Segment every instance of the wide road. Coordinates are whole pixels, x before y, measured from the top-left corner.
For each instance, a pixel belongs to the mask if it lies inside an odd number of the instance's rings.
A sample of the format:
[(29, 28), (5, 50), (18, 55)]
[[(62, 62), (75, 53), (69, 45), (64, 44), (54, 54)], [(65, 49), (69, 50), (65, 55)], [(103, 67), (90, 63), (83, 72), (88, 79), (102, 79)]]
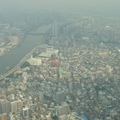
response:
[(43, 41), (43, 35), (41, 35), (44, 34), (51, 28), (51, 25), (48, 25), (40, 27), (36, 30), (32, 32), (35, 33), (43, 33), (38, 35), (30, 35), (26, 36), (26, 37), (21, 44), (21, 45), (15, 48), (8, 53), (1, 57), (0, 58), (0, 75), (4, 74), (10, 70), (6, 70), (6, 67), (9, 66), (10, 68), (11, 69), (21, 61), (24, 56), (25, 58), (26, 54), (27, 54), (39, 43), (42, 41)]

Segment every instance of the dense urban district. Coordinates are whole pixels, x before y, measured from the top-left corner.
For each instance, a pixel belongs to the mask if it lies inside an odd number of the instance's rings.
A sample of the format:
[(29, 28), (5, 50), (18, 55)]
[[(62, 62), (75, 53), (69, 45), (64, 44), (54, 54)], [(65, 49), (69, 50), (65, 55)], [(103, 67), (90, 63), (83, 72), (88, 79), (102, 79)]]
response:
[[(44, 41), (44, 44), (37, 47), (36, 49), (29, 59), (17, 70), (7, 77), (0, 81), (0, 120), (120, 120), (120, 64), (120, 23), (118, 19), (105, 18), (83, 17), (79, 17), (79, 19), (73, 19), (71, 15), (71, 19), (60, 22), (60, 21), (49, 19), (46, 20), (47, 25), (48, 24), (53, 22), (53, 26), (47, 34), (47, 35), (43, 37)], [(12, 48), (18, 44), (18, 42), (23, 36), (25, 32), (19, 28), (15, 27), (5, 26), (1, 24), (0, 27), (0, 47), (1, 55)], [(35, 22), (35, 28), (37, 25), (38, 21)]]

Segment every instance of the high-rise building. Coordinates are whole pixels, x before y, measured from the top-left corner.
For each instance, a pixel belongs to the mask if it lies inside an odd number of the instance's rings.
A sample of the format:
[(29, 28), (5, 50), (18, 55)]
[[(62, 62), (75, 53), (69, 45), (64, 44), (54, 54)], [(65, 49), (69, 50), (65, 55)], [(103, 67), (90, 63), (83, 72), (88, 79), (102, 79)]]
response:
[(67, 103), (66, 105), (63, 105), (63, 110), (64, 114), (66, 114), (70, 113), (70, 107)]
[(34, 94), (32, 98), (32, 100), (34, 104), (38, 103), (39, 99), (39, 98), (38, 94)]
[(4, 100), (3, 102), (2, 100), (0, 104), (1, 108), (1, 113), (5, 113), (9, 114), (10, 112), (10, 102)]
[(61, 115), (63, 116), (59, 116), (58, 119), (59, 120), (69, 120), (67, 115)]
[(12, 101), (14, 102), (10, 102), (11, 113), (16, 113), (18, 109), (17, 106), (17, 101)]
[(18, 100), (17, 103), (17, 108), (20, 109), (23, 103), (21, 100)]
[(39, 102), (43, 102), (44, 100), (44, 93), (43, 92), (39, 92)]
[(51, 113), (48, 113), (50, 114), (46, 115), (47, 120), (52, 120), (51, 115)]
[(69, 82), (68, 87), (69, 85), (69, 89), (71, 92), (74, 88), (73, 85), (74, 87), (73, 82)]
[(0, 103), (0, 114), (2, 114), (2, 110), (1, 105)]
[(56, 20), (53, 24), (53, 28), (52, 33), (53, 31), (53, 37), (57, 37), (58, 33), (58, 28)]
[(7, 113), (4, 113), (0, 115), (0, 120), (8, 120)]
[(14, 120), (14, 116), (11, 112), (8, 117), (8, 120)]
[(44, 100), (44, 93), (40, 91), (40, 92), (34, 94), (32, 98), (33, 103), (43, 102)]
[(29, 117), (29, 108), (28, 107), (24, 107), (23, 109), (22, 107), (22, 116), (25, 117)]
[(80, 89), (80, 82), (75, 82), (75, 88), (76, 90)]

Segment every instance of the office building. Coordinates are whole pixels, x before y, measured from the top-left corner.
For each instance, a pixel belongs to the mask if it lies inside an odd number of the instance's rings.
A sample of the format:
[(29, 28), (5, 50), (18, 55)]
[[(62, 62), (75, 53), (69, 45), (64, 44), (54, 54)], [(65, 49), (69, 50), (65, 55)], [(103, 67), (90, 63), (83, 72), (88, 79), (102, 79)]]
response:
[(11, 112), (8, 117), (8, 120), (15, 120), (14, 117), (14, 116)]
[(11, 113), (16, 113), (18, 109), (17, 106), (17, 101), (12, 101), (14, 102), (10, 102)]
[(22, 115), (25, 119), (25, 117), (29, 117), (29, 108), (27, 107), (23, 107), (22, 110)]
[(4, 113), (0, 115), (0, 120), (8, 120), (7, 113)]
[(2, 113), (6, 113), (9, 114), (10, 112), (10, 103), (7, 101), (1, 101), (0, 105), (1, 103), (1, 111)]

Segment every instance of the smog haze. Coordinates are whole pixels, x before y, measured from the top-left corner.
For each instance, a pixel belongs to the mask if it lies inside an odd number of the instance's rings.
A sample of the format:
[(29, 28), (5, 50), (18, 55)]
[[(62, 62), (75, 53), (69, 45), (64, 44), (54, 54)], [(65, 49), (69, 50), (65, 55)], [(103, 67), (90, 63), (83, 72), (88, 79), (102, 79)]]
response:
[(98, 13), (107, 13), (111, 12), (111, 14), (118, 14), (117, 10), (118, 11), (120, 7), (120, 1), (118, 0), (0, 0), (0, 9), (3, 10), (9, 11), (10, 10), (18, 10), (16, 11), (23, 10), (30, 10), (34, 11), (44, 9), (44, 10), (59, 11), (69, 11), (80, 10), (89, 12)]

